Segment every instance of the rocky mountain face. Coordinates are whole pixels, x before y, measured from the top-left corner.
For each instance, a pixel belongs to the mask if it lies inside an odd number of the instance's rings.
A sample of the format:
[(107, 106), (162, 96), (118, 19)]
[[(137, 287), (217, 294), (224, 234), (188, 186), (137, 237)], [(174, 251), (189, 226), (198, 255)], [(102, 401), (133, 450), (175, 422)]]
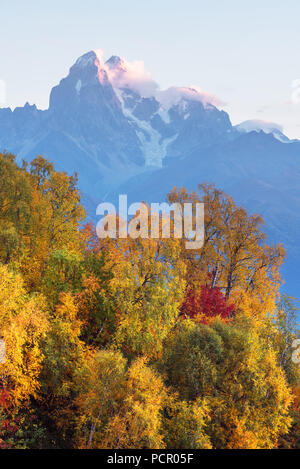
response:
[(162, 98), (165, 103), (161, 103), (158, 97), (147, 92), (145, 97), (139, 90), (125, 61), (114, 56), (105, 62), (93, 50), (79, 58), (71, 68), (68, 76), (52, 89), (50, 96), (49, 110), (40, 111), (34, 106), (27, 104), (22, 108), (0, 110), (0, 148), (5, 148), (15, 152), (19, 159), (30, 160), (35, 154), (42, 154), (55, 162), (57, 168), (72, 172), (79, 172), (81, 189), (99, 199), (109, 196), (109, 192), (128, 179), (153, 167), (162, 167), (174, 158), (182, 158), (198, 147), (205, 148), (214, 143), (221, 143), (228, 140), (236, 132), (232, 127), (228, 115), (209, 103), (203, 103), (201, 94), (194, 88), (169, 89)]
[(79, 58), (70, 69), (69, 74), (51, 91), (49, 109), (42, 111), (27, 103), (23, 108), (9, 109), (0, 109), (0, 150), (7, 150), (16, 154), (19, 161), (23, 159), (30, 161), (36, 154), (41, 154), (55, 163), (57, 169), (78, 174), (80, 187), (91, 218), (95, 218), (95, 207), (100, 200), (115, 201), (119, 193), (127, 193), (130, 201), (163, 201), (167, 192), (175, 185), (195, 189), (197, 184), (204, 181), (212, 182), (231, 194), (251, 211), (261, 213), (265, 216), (267, 230), (272, 241), (284, 243), (288, 250), (288, 259), (284, 272), (288, 292), (297, 296), (300, 290), (300, 252), (298, 231), (300, 227), (300, 141), (290, 141), (276, 124), (269, 125), (258, 121), (247, 121), (234, 128), (227, 113), (218, 109), (218, 104), (214, 98), (195, 87), (184, 88), (172, 87), (163, 91), (144, 72), (138, 63), (133, 65), (115, 55), (105, 62), (100, 52), (92, 51)]

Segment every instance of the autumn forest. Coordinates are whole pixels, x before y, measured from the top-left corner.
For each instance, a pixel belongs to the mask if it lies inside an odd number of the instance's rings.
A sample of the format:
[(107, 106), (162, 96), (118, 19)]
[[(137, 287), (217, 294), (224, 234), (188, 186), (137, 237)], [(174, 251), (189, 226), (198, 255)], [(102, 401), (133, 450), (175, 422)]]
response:
[(170, 203), (203, 202), (205, 209), (204, 246), (197, 250), (186, 250), (184, 240), (175, 238), (98, 239), (94, 224), (87, 221), (75, 175), (57, 172), (51, 163), (39, 155), (29, 164), (17, 165), (14, 155), (3, 153), (0, 157), (0, 338), (5, 345), (5, 357), (0, 364), (0, 449), (64, 448), (87, 449), (165, 449), (267, 449), (300, 447), (300, 374), (293, 346), (297, 334), (297, 301), (280, 293), (281, 282), (280, 268), (285, 259), (284, 245), (268, 245), (261, 215), (250, 215), (229, 196), (214, 186), (200, 180), (197, 192), (189, 193), (183, 188), (176, 188), (165, 197)]

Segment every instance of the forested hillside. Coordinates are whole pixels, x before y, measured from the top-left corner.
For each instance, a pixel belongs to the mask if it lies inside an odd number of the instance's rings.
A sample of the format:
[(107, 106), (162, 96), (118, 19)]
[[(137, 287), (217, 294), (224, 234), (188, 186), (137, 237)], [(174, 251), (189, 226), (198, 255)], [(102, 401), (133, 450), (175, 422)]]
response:
[(299, 366), (296, 362), (293, 341), (297, 337), (296, 308), (294, 299), (279, 295), (280, 279), (279, 269), (284, 261), (284, 246), (269, 246), (262, 230), (263, 219), (258, 215), (249, 215), (228, 196), (213, 186), (202, 184), (194, 194), (182, 189), (174, 189), (167, 197), (170, 202), (205, 202), (205, 244), (199, 251), (187, 250), (183, 239), (98, 239), (94, 226), (85, 223), (85, 212), (81, 205), (76, 176), (56, 171), (51, 163), (39, 156), (29, 164), (17, 165), (13, 154), (0, 154), (0, 337), (5, 345), (6, 355), (0, 364), (0, 448), (7, 448), (295, 448), (300, 446), (300, 409)]

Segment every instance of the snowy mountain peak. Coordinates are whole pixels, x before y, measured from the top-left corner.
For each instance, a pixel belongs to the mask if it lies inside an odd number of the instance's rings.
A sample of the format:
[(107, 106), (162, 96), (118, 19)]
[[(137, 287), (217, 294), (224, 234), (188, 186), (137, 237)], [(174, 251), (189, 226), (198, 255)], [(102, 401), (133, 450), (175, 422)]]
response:
[(80, 68), (85, 68), (94, 65), (97, 57), (96, 53), (93, 51), (89, 51), (78, 58), (75, 63), (73, 67)]
[(114, 55), (110, 57), (105, 63), (109, 68), (110, 69), (121, 69), (125, 71), (126, 69), (126, 65), (125, 60), (117, 56)]
[(267, 134), (272, 134), (275, 138), (284, 143), (288, 143), (290, 142), (289, 138), (284, 135), (282, 126), (276, 123), (271, 122), (257, 119), (249, 120), (240, 123), (234, 127), (241, 133), (258, 132), (263, 132)]
[(106, 84), (109, 82), (119, 96), (122, 90), (129, 90), (142, 98), (152, 98), (156, 100), (164, 111), (168, 111), (172, 106), (176, 106), (180, 103), (201, 102), (205, 108), (223, 105), (222, 101), (213, 95), (204, 91), (197, 86), (181, 87), (177, 87), (173, 86), (165, 90), (161, 90), (158, 84), (152, 79), (151, 75), (145, 68), (144, 61), (128, 61), (116, 55), (112, 55), (106, 62), (104, 58), (104, 53), (102, 49), (96, 49), (85, 54), (78, 58), (75, 64), (71, 67), (70, 72), (82, 73), (97, 76), (101, 84)]
[[(130, 200), (163, 201), (166, 193), (175, 186), (185, 186), (192, 191), (200, 181), (216, 182), (217, 187), (227, 190), (251, 211), (260, 212), (266, 215), (268, 224), (276, 242), (286, 240), (291, 253), (298, 252), (295, 265), (300, 266), (300, 253), (298, 238), (300, 224), (299, 189), (300, 142), (288, 140), (281, 127), (273, 123), (261, 121), (246, 121), (234, 128), (227, 113), (219, 108), (221, 101), (196, 86), (183, 87), (173, 86), (165, 90), (160, 89), (141, 61), (131, 62), (115, 55), (105, 61), (103, 51), (99, 49), (84, 54), (75, 61), (68, 74), (51, 90), (49, 110), (40, 111), (33, 105), (27, 104), (14, 110), (0, 108), (0, 151), (4, 149), (17, 155), (17, 162), (28, 161), (40, 154), (54, 162), (58, 170), (70, 173), (78, 172), (80, 188), (83, 192), (89, 212), (93, 214), (99, 200), (113, 201), (119, 193), (127, 193)], [(286, 271), (292, 272), (293, 264)], [(292, 280), (300, 277), (292, 274)]]
[[(140, 171), (140, 166), (162, 167), (167, 160), (179, 157), (190, 148), (197, 146), (206, 147), (213, 142), (226, 141), (231, 136), (232, 128), (228, 115), (214, 107), (221, 103), (218, 99), (195, 86), (185, 87), (171, 87), (166, 90), (161, 90), (141, 61), (128, 61), (114, 54), (105, 62), (103, 50), (97, 49), (80, 56), (70, 70), (70, 74), (52, 89), (50, 100), (50, 110), (55, 119), (55, 126), (59, 125), (78, 142), (78, 131), (81, 139), (80, 146), (97, 153), (96, 160), (104, 146), (107, 154), (114, 154), (115, 150), (109, 142), (115, 140), (119, 156), (123, 154), (126, 162), (133, 161)], [(111, 166), (110, 156), (104, 165)]]

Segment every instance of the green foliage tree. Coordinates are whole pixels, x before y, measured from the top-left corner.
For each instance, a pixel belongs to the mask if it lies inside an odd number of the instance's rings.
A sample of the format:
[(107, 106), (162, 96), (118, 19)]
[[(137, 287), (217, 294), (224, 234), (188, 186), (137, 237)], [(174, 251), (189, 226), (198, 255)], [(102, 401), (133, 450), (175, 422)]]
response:
[(249, 323), (242, 320), (233, 325), (217, 321), (209, 327), (184, 321), (178, 327), (166, 345), (161, 367), (167, 374), (169, 384), (178, 392), (182, 399), (194, 402), (198, 398), (205, 398), (209, 406), (211, 421), (207, 430), (214, 448), (271, 448), (276, 445), (279, 435), (288, 431), (290, 423), (288, 413), (291, 397), (282, 369), (278, 366), (275, 352), (263, 342)]

